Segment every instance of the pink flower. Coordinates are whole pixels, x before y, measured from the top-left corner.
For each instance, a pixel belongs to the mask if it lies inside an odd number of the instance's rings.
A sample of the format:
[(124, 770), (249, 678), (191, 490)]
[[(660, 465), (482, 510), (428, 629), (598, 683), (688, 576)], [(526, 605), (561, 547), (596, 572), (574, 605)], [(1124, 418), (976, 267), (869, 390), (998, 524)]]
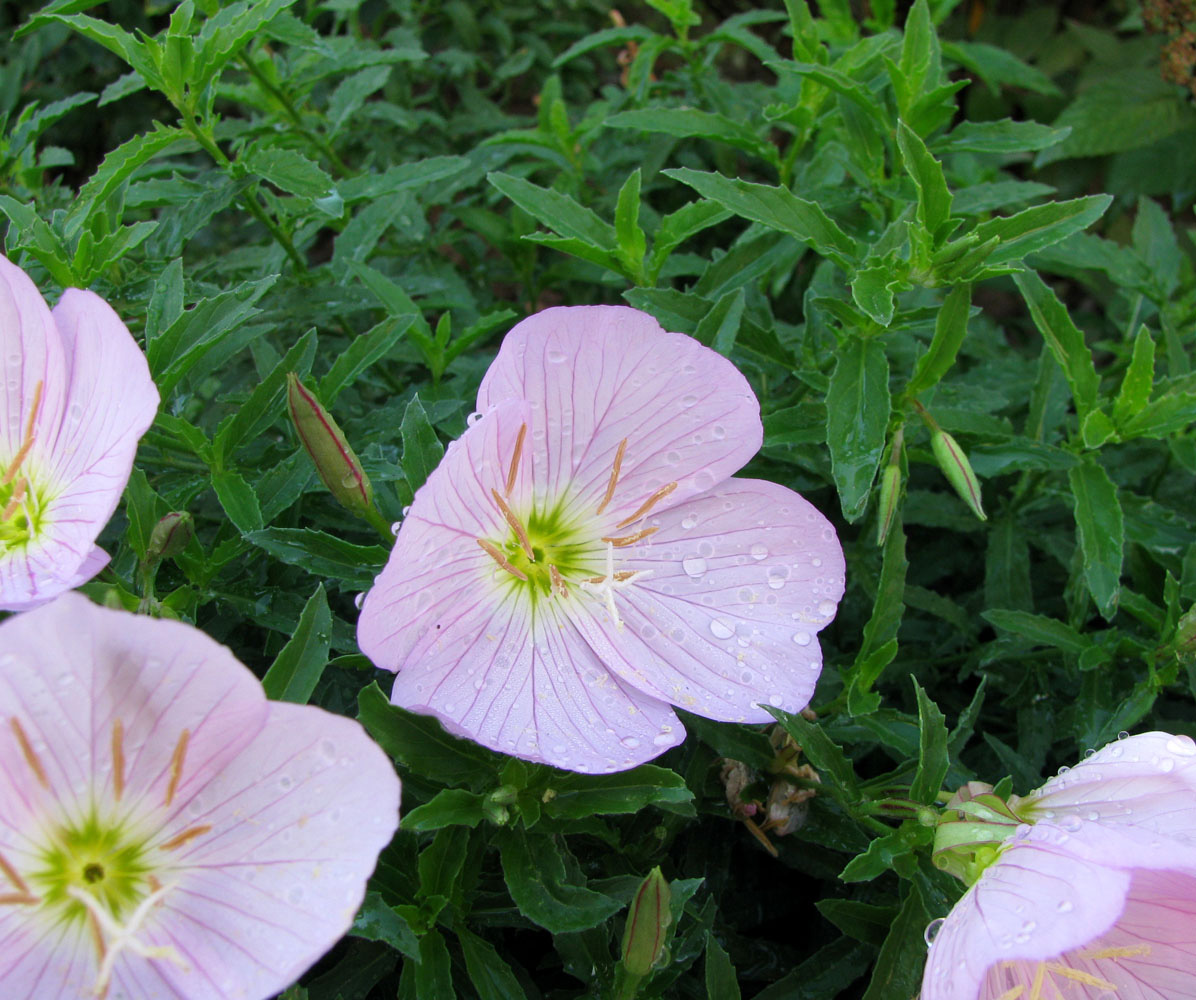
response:
[(437, 717), (449, 729), (497, 750), (585, 773), (634, 767), (682, 741), (685, 732), (670, 704), (716, 720), (770, 722), (765, 704), (797, 712), (809, 702), (822, 665), (816, 632), (830, 621), (843, 590), (843, 556), (830, 522), (793, 491), (770, 482), (728, 478), (756, 452), (763, 438), (758, 405), (746, 380), (728, 361), (685, 335), (665, 332), (645, 313), (622, 307), (551, 308), (521, 323), (509, 333), (480, 387), (476, 408), (483, 414), (449, 450), (416, 497), (387, 564), (365, 599), (358, 631), (360, 648), (378, 665), (397, 672), (393, 702)]
[(255, 677), (223, 647), (188, 625), (100, 608), (70, 593), (50, 604), (0, 623), (0, 979), (4, 1000), (37, 1000), (97, 996), (118, 1000), (263, 1000), (288, 986), (347, 930), (364, 894), (365, 881), (398, 823), (399, 785), (388, 759), (355, 722), (313, 707), (267, 702)]
[(934, 934), (923, 980), (921, 1000), (1149, 1000), (1178, 1000), (1196, 997), (1196, 744), (1187, 737), (1155, 732), (1115, 741), (1026, 797), (1010, 799), (1009, 809), (1025, 822), (994, 849), (994, 857)]
[(0, 608), (17, 611), (33, 607), (92, 578), (107, 563), (109, 556), (93, 544), (113, 513), (127, 482), (138, 441), (153, 420), (159, 400), (144, 356), (115, 312), (93, 292), (69, 288), (51, 312), (26, 274), (0, 255), (0, 356), (6, 372), (0, 384)]

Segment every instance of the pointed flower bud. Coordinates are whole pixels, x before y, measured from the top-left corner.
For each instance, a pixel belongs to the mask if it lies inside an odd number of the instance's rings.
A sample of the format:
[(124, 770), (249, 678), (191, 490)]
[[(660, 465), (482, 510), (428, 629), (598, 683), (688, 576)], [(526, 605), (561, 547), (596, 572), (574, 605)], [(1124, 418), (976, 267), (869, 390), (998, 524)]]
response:
[(988, 516), (983, 512), (980, 485), (964, 451), (953, 437), (943, 430), (936, 428), (931, 435), (932, 450), (941, 469), (951, 484), (980, 520), (986, 520)]
[(1010, 837), (1024, 822), (1005, 801), (994, 793), (991, 785), (973, 781), (961, 787), (949, 801), (937, 828), (934, 842), (933, 859), (936, 866), (971, 886), (983, 871), (997, 858), (999, 845)]
[(660, 960), (665, 951), (666, 932), (671, 923), (670, 888), (659, 867), (655, 867), (642, 882), (630, 906), (621, 948), (622, 965), (631, 976), (646, 977)]
[(881, 475), (880, 497), (878, 515), (877, 545), (883, 545), (891, 527), (898, 508), (902, 484), (901, 461), (904, 432), (904, 428), (900, 427), (893, 436), (889, 449), (889, 459)]
[(289, 373), (287, 395), (289, 412), (304, 447), (312, 459), (322, 481), (335, 498), (346, 508), (355, 514), (364, 517), (374, 509), (372, 487), (356, 455), (337, 424), (312, 391), (304, 387), (295, 373)]
[(147, 548), (146, 563), (154, 564), (165, 558), (174, 557), (184, 550), (194, 535), (194, 523), (192, 515), (188, 512), (175, 511), (164, 515), (153, 528)]

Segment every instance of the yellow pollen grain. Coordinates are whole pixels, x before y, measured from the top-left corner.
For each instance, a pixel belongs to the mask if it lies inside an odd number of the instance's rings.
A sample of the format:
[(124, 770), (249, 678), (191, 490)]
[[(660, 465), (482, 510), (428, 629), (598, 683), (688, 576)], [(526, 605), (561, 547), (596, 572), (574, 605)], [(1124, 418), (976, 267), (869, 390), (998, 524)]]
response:
[(161, 849), (165, 851), (171, 851), (183, 846), (192, 840), (211, 831), (212, 827), (210, 824), (202, 824), (185, 830), (161, 845)]
[(505, 495), (509, 497), (514, 487), (528, 426), (524, 423), (519, 431), (505, 483)]
[(623, 438), (617, 449), (610, 477), (604, 497), (597, 509), (597, 514), (601, 514), (612, 499), (618, 479), (627, 443), (627, 439)]
[(602, 537), (600, 540), (604, 543), (609, 543), (615, 547), (627, 547), (653, 534), (659, 530), (659, 526), (655, 526), (646, 528), (627, 536), (609, 537)]
[(1045, 963), (1045, 967), (1055, 974), (1085, 985), (1110, 990), (1116, 992), (1117, 988), (1115, 984), (1099, 977), (1055, 962)]
[(655, 491), (634, 513), (616, 524), (616, 528), (622, 528), (634, 522), (647, 513), (662, 499), (672, 493), (677, 488), (678, 482), (671, 482)]
[(528, 535), (524, 527), (505, 501), (496, 490), (491, 489), (492, 496), (507, 522), (515, 532), (529, 560), (535, 562), (534, 552)]
[(524, 573), (512, 565), (495, 545), (488, 540), (480, 538), (476, 540), (480, 547), (504, 570), (521, 580), (526, 581), (528, 578)]
[(32, 446), (34, 425), (40, 408), (44, 383), (40, 379), (35, 386), (33, 400), (24, 438), (17, 453), (3, 477), (2, 484), (7, 485), (12, 481)]
[(113, 781), (115, 798), (119, 801), (123, 794), (125, 782), (125, 761), (123, 749), (123, 723), (118, 719), (114, 722), (111, 745), (113, 768)]
[(569, 597), (569, 592), (567, 586), (561, 574), (555, 565), (549, 564), (549, 572), (553, 587), (562, 597)]
[(171, 763), (171, 776), (165, 799), (165, 805), (170, 807), (176, 794), (182, 774), (190, 733), (189, 729), (184, 729), (175, 748)]
[(1147, 955), (1151, 954), (1151, 946), (1146, 943), (1132, 946), (1111, 947), (1094, 952), (1080, 955), (1080, 957), (1089, 960), (1099, 960), (1123, 958)]
[(10, 721), (12, 729), (27, 763), (41, 786), (49, 791), (50, 785), (48, 778), (40, 760), (33, 749), (17, 717), (12, 717)]

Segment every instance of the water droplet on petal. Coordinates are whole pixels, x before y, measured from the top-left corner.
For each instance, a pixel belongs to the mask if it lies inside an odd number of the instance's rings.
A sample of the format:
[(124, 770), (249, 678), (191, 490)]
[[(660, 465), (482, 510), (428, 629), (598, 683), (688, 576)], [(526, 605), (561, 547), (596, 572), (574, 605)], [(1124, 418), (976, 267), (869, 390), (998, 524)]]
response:
[(817, 608), (818, 613), (822, 616), (829, 617), (834, 615), (837, 607), (836, 602), (825, 600), (820, 602)]
[(712, 634), (719, 639), (726, 639), (730, 638), (735, 634), (733, 629), (725, 622), (718, 618), (711, 620), (709, 628)]
[(1095, 755), (1096, 750), (1092, 748), (1089, 748), (1084, 751), (1083, 758), (1089, 758)]
[(684, 517), (681, 522), (682, 528), (687, 530), (691, 529), (697, 525), (698, 519), (696, 515), (691, 514)]
[(553, 349), (546, 352), (546, 357), (549, 363), (555, 364), (559, 364), (565, 361), (565, 353), (559, 350)]
[(1179, 735), (1168, 741), (1166, 745), (1166, 749), (1175, 755), (1186, 757), (1196, 756), (1196, 743), (1189, 737), (1185, 735)]
[(680, 400), (682, 407), (687, 408), (691, 407), (697, 403), (697, 396), (693, 394), (688, 394), (684, 396)]
[(366, 594), (363, 592), (356, 595), (354, 599), (354, 604), (359, 611), (363, 606)]
[(945, 922), (945, 918), (937, 918), (929, 923), (926, 927), (924, 933), (924, 939), (928, 947), (932, 942)]
[(1130, 734), (1126, 731), (1120, 731), (1117, 735), (1117, 740), (1123, 740), (1128, 739)]
[(471, 427), (481, 419), (483, 415), (480, 412), (474, 411), (467, 416), (466, 420), (467, 426)]
[(1056, 905), (1056, 910), (1061, 913), (1066, 913), (1071, 912), (1074, 908), (1074, 904), (1069, 900), (1064, 899), (1059, 901)]
[(809, 633), (804, 631), (798, 631), (793, 636), (793, 642), (800, 646), (805, 646), (809, 645), (811, 641), (811, 637)]
[(653, 744), (659, 747), (670, 745), (675, 741), (671, 733), (662, 732), (653, 738)]
[(779, 694), (772, 694), (768, 700), (770, 705), (774, 707), (781, 707), (784, 702), (783, 696)]
[(1064, 765), (1059, 767), (1057, 771), (1057, 775), (1064, 775), (1070, 771), (1070, 766)]
[(760, 560), (766, 558), (768, 554), (768, 549), (763, 545), (758, 543), (753, 545), (752, 545), (749, 551), (753, 559)]
[(720, 440), (725, 438), (726, 432), (725, 428), (721, 425), (715, 424), (712, 429), (712, 434), (714, 438)]
[(705, 558), (695, 557), (688, 557), (682, 560), (682, 568), (689, 577), (694, 578), (699, 578), (705, 573), (707, 566)]

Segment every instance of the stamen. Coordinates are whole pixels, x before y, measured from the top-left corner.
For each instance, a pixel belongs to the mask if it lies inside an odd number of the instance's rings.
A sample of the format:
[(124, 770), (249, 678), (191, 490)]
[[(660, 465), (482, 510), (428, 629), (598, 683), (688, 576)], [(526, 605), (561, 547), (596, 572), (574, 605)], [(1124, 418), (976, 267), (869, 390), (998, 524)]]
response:
[(0, 896), (0, 902), (11, 903), (38, 902), (37, 897), (33, 895), (28, 885), (7, 859), (0, 853), (0, 870), (17, 889), (18, 893)]
[(635, 571), (633, 570), (622, 570), (614, 573), (610, 576), (600, 576), (588, 578), (585, 582), (596, 584), (600, 584), (612, 580), (619, 583), (628, 581), (638, 577), (650, 575), (652, 571), (648, 570)]
[(555, 565), (549, 564), (549, 570), (550, 576), (553, 587), (561, 597), (568, 597), (569, 593), (568, 588), (561, 574)]
[(521, 580), (526, 581), (528, 578), (525, 574), (510, 563), (498, 548), (487, 539), (475, 539), (479, 545), (500, 567)]
[(527, 426), (525, 422), (521, 427), (516, 442), (512, 459), (509, 468), (505, 484), (505, 495), (509, 497), (514, 487), (527, 430)]
[(0, 484), (7, 485), (13, 480), (33, 444), (33, 430), (40, 407), (43, 389), (43, 381), (39, 380), (35, 386), (33, 400), (24, 438), (18, 451), (9, 466)]
[(45, 771), (40, 761), (32, 747), (17, 717), (12, 717), (10, 721), (12, 729), (27, 763), (38, 781), (46, 790), (50, 790), (50, 784)]
[(161, 849), (165, 851), (174, 850), (186, 844), (197, 837), (201, 836), (211, 831), (212, 827), (210, 824), (201, 824), (186, 830), (177, 835), (161, 845)]
[(39, 898), (31, 895), (20, 893), (10, 893), (8, 894), (0, 894), (0, 905), (6, 905), (10, 904), (19, 905), (32, 905), (40, 902)]
[(615, 490), (627, 442), (625, 437), (620, 443), (617, 449), (610, 477), (604, 498), (598, 507), (596, 513), (600, 515), (604, 510), (612, 498)]
[(0, 514), (0, 521), (6, 522), (13, 517), (19, 508), (27, 490), (28, 482), (24, 476), (17, 480), (13, 493), (9, 502)]
[(743, 817), (743, 821), (748, 829), (774, 858), (780, 857), (778, 851), (766, 834), (750, 817)]
[(1016, 1000), (1021, 997), (1025, 990), (1024, 985), (1017, 985), (1008, 990), (1000, 995), (996, 1000)]
[(1146, 943), (1132, 946), (1111, 947), (1095, 952), (1080, 955), (1079, 957), (1089, 960), (1096, 960), (1113, 959), (1151, 954), (1151, 946)]
[(659, 530), (659, 526), (653, 526), (641, 530), (630, 535), (615, 537), (602, 537), (600, 540), (605, 543), (609, 543), (616, 547), (627, 547), (653, 534)]
[(189, 729), (184, 729), (176, 746), (171, 763), (171, 776), (165, 799), (165, 805), (170, 806), (175, 796), (182, 774), (190, 733)]
[(616, 528), (622, 528), (634, 522), (643, 516), (662, 499), (675, 490), (678, 484), (677, 482), (670, 482), (656, 491), (631, 515), (616, 524)]
[(1072, 968), (1056, 962), (1049, 962), (1044, 965), (1053, 973), (1083, 984), (1117, 992), (1117, 986), (1113, 983), (1086, 972)]
[(528, 535), (522, 524), (496, 490), (491, 489), (492, 496), (508, 523), (515, 532), (529, 560), (535, 562), (533, 549)]
[(113, 780), (115, 797), (118, 802), (123, 794), (125, 779), (125, 760), (123, 750), (123, 723), (118, 719), (114, 722), (112, 737)]
[(1046, 967), (1045, 963), (1040, 963), (1037, 967), (1035, 975), (1030, 988), (1030, 1000), (1042, 1000), (1042, 988), (1044, 983), (1046, 971)]

